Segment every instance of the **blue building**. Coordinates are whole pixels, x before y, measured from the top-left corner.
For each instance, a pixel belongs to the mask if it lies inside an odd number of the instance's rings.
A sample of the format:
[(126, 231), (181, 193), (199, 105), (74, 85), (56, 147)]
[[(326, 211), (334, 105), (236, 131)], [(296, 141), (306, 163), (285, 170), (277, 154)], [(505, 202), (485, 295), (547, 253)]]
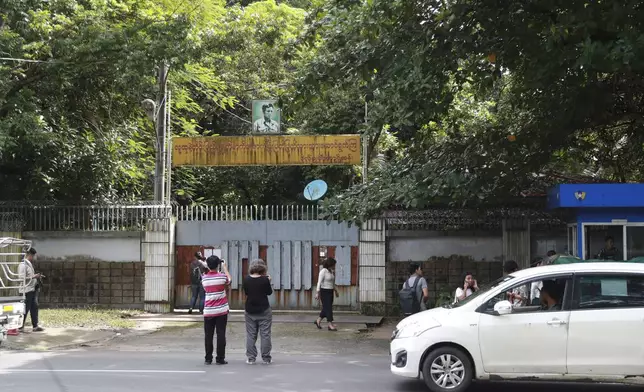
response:
[(600, 258), (611, 239), (619, 255), (619, 260), (630, 260), (636, 257), (644, 257), (644, 184), (638, 183), (634, 184), (617, 183), (613, 184), (560, 184), (548, 191), (548, 209), (563, 209), (569, 213), (567, 233), (569, 254), (585, 259)]

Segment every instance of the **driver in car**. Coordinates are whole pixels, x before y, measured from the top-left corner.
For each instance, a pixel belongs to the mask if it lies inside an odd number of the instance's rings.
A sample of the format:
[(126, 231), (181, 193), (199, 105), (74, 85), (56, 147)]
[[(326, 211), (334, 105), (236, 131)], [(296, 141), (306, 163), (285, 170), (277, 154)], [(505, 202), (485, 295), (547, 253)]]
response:
[(555, 281), (551, 280), (543, 281), (543, 286), (540, 291), (540, 297), (542, 305), (542, 310), (553, 311), (561, 311), (561, 304), (560, 304), (562, 296), (561, 290), (559, 286)]

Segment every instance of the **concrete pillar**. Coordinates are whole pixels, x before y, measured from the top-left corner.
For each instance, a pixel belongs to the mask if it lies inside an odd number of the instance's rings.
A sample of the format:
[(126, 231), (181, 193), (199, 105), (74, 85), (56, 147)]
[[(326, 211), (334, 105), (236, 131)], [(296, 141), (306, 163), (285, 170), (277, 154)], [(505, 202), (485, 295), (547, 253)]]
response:
[(359, 254), (359, 293), (360, 309), (363, 314), (378, 315), (384, 315), (386, 310), (386, 286), (385, 271), (386, 249), (385, 221), (381, 219), (374, 219), (368, 221), (363, 224), (360, 231)]
[(149, 220), (141, 242), (142, 255), (145, 262), (145, 282), (144, 305), (145, 311), (152, 313), (168, 313), (173, 311), (174, 293), (175, 258), (174, 251), (174, 232), (175, 226), (173, 218)]

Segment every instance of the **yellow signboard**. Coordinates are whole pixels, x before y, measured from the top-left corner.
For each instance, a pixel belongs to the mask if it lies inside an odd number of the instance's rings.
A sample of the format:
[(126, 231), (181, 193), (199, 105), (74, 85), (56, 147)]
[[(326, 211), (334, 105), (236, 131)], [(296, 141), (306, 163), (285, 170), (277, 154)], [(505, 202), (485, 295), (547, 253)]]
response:
[(265, 136), (227, 136), (205, 137), (177, 137), (173, 139), (172, 166), (249, 166), (272, 165), (284, 166), (309, 165), (357, 165), (361, 163), (360, 135), (293, 136), (269, 135)]

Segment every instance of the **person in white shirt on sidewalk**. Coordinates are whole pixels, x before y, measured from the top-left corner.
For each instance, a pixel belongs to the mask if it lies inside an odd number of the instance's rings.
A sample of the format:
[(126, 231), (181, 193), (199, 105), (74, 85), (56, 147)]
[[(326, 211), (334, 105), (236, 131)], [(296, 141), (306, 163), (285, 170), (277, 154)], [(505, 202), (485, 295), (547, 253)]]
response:
[(37, 288), (38, 280), (43, 276), (40, 274), (36, 274), (33, 265), (37, 253), (34, 248), (30, 248), (27, 252), (23, 260), (18, 269), (18, 276), (25, 282), (18, 291), (22, 294), (25, 294), (25, 312), (23, 320), (23, 324), (20, 330), (24, 332), (24, 326), (28, 314), (30, 314), (33, 328), (33, 332), (40, 332), (44, 330), (39, 324), (38, 315), (39, 311), (37, 293)]
[(318, 329), (321, 329), (321, 323), (324, 318), (327, 319), (329, 331), (337, 331), (336, 327), (333, 323), (333, 305), (334, 295), (338, 297), (339, 293), (335, 284), (335, 267), (337, 263), (334, 258), (327, 258), (324, 263), (322, 268), (319, 274), (315, 299), (322, 301), (322, 309), (318, 318), (315, 323)]

